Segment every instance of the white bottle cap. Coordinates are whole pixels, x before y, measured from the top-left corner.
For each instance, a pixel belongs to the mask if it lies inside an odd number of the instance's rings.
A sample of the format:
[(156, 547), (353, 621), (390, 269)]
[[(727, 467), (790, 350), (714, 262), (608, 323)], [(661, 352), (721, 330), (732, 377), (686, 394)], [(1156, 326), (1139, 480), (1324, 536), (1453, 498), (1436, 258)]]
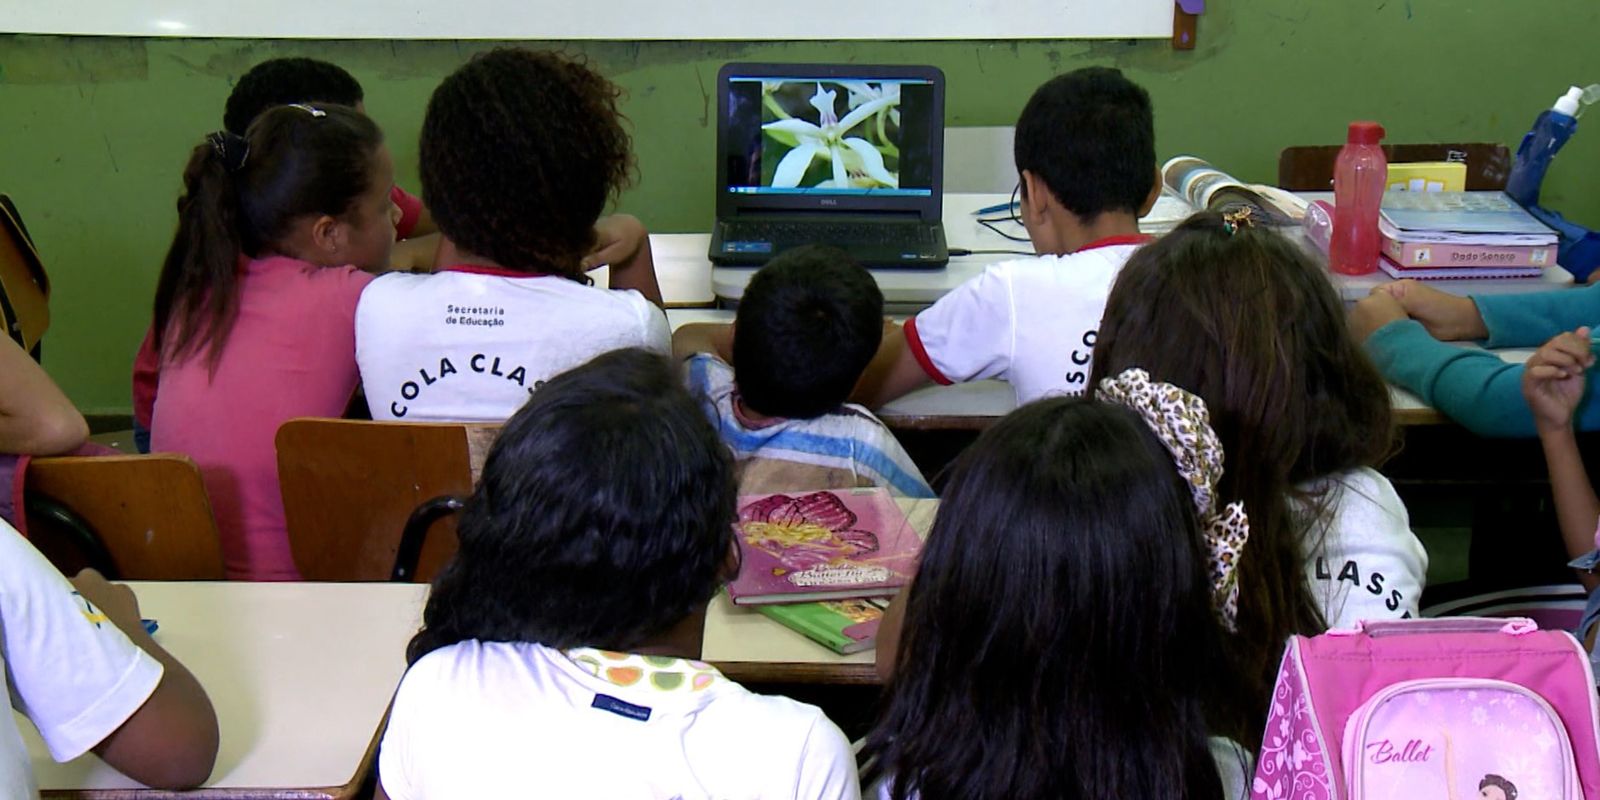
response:
[(1584, 95), (1584, 89), (1573, 85), (1564, 96), (1557, 100), (1553, 107), (1554, 111), (1570, 117), (1576, 117), (1579, 113)]

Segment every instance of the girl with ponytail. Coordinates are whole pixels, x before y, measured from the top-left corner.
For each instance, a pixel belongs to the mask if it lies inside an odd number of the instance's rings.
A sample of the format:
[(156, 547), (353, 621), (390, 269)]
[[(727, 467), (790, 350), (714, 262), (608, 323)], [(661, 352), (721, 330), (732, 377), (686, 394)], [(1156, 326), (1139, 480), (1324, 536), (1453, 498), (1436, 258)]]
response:
[(370, 273), (387, 267), (398, 210), (389, 199), (394, 167), (377, 125), (358, 112), (338, 105), (276, 107), (257, 118), (244, 135), (215, 132), (194, 148), (184, 172), (184, 191), (178, 201), (178, 227), (163, 264), (154, 305), (154, 335), (160, 355), (159, 388), (152, 421), (152, 450), (187, 453), (200, 465), (218, 523), (227, 574), (232, 578), (285, 580), (299, 577), (289, 553), (278, 484), (274, 439), (278, 426), (296, 416), (342, 416), (359, 381), (354, 356), (353, 313)]

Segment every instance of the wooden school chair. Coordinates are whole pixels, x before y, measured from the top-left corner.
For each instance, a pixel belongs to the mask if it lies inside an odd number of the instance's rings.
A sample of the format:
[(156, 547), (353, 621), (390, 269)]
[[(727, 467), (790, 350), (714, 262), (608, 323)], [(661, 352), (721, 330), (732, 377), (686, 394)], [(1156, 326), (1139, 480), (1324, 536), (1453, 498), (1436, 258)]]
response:
[(224, 572), (216, 524), (199, 470), (189, 457), (176, 454), (34, 458), (26, 466), (24, 495), (29, 539), (68, 574), (91, 565), (112, 578), (126, 580), (222, 580)]
[[(1512, 154), (1505, 145), (1494, 143), (1437, 143), (1433, 144), (1384, 144), (1383, 149), (1389, 163), (1444, 161), (1464, 162), (1467, 166), (1465, 188), (1469, 191), (1492, 191), (1504, 189), (1512, 166)], [(1280, 152), (1277, 186), (1290, 191), (1331, 191), (1335, 161), (1342, 145), (1288, 146)]]
[(4, 333), (36, 357), (39, 342), (49, 324), (49, 282), (32, 241), (10, 198), (0, 193), (0, 326), (4, 326)]
[(496, 424), (400, 423), (306, 418), (287, 421), (276, 436), (280, 480), (291, 547), (296, 564), (305, 579), (315, 581), (429, 580), (456, 551), (454, 519), (448, 518), (470, 492), (500, 425)]

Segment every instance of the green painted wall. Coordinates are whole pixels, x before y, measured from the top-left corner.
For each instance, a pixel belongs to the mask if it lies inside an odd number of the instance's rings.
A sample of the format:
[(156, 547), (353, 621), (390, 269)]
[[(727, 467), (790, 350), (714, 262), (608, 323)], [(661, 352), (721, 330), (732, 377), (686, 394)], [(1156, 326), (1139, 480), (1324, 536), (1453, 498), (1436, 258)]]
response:
[[(713, 85), (719, 64), (731, 60), (919, 62), (940, 65), (949, 76), (948, 125), (1010, 124), (1032, 89), (1050, 75), (1091, 64), (1115, 65), (1148, 88), (1155, 100), (1159, 154), (1196, 153), (1248, 180), (1273, 181), (1278, 150), (1287, 144), (1336, 143), (1350, 118), (1378, 118), (1397, 142), (1472, 140), (1516, 142), (1534, 116), (1571, 83), (1600, 81), (1600, 4), (1592, 0), (1216, 0), (1201, 24), (1199, 50), (1180, 54), (1163, 41), (714, 43), (704, 42), (594, 42), (559, 45), (582, 53), (626, 88), (639, 163), (639, 182), (620, 204), (660, 232), (704, 229), (712, 211)], [(53, 327), (46, 341), (46, 366), (86, 413), (127, 413), (130, 360), (149, 317), (149, 299), (174, 220), (174, 205), (184, 153), (206, 132), (219, 127), (221, 107), (233, 80), (258, 60), (281, 55), (310, 55), (341, 63), (365, 83), (369, 111), (389, 133), (402, 184), (416, 189), (415, 142), (426, 98), (437, 81), (485, 43), (122, 39), (0, 36), (0, 187), (21, 205), (55, 282)], [(1573, 139), (1546, 188), (1548, 204), (1600, 226), (1600, 197), (1590, 180), (1600, 169), (1599, 127)]]

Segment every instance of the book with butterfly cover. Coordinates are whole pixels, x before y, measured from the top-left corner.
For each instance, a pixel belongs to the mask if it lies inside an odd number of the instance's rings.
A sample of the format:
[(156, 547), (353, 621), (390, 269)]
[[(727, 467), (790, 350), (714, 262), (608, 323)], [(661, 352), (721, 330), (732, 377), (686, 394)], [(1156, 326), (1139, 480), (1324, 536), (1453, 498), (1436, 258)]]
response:
[(739, 499), (735, 532), (742, 560), (739, 576), (728, 588), (736, 606), (893, 596), (910, 580), (922, 540), (891, 495), (882, 488), (746, 496)]

